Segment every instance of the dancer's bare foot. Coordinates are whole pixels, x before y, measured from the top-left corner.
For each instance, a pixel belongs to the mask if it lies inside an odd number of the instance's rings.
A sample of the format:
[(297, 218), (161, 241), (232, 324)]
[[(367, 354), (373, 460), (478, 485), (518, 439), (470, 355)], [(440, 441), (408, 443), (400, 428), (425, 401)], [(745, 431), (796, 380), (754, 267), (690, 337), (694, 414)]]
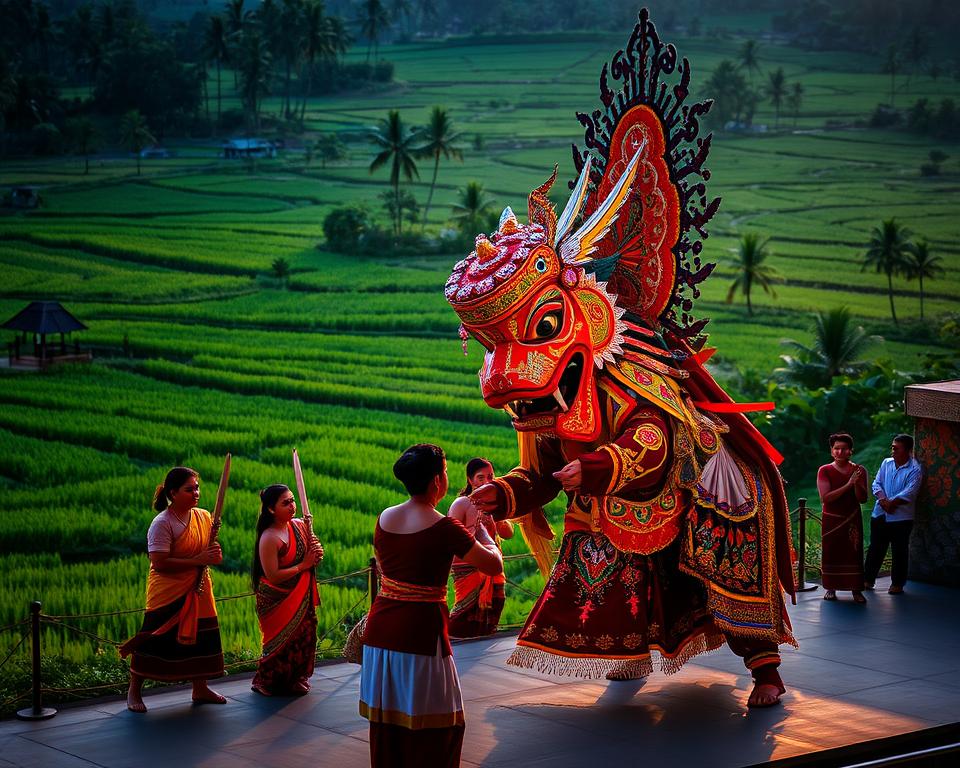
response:
[(291, 690), (294, 695), (306, 695), (310, 690), (310, 683), (304, 679), (300, 679), (291, 686)]
[(146, 713), (147, 709), (144, 702), (140, 690), (135, 690), (131, 687), (128, 691), (127, 700), (127, 709), (132, 712), (137, 713)]
[(776, 685), (765, 683), (755, 683), (754, 687), (748, 699), (748, 707), (757, 708), (769, 707), (780, 703), (780, 689)]
[(859, 591), (853, 591), (853, 598), (854, 602), (860, 604), (864, 604), (867, 602), (865, 596)]
[(143, 700), (142, 696), (143, 678), (131, 673), (127, 697), (127, 707), (129, 711), (137, 713), (145, 713), (147, 709)]
[(266, 697), (270, 697), (273, 695), (271, 691), (262, 686), (255, 684), (251, 686), (251, 690), (261, 695)]
[(206, 681), (194, 682), (192, 694), (192, 700), (194, 704), (203, 704), (207, 703), (222, 704), (226, 704), (226, 698), (208, 687)]

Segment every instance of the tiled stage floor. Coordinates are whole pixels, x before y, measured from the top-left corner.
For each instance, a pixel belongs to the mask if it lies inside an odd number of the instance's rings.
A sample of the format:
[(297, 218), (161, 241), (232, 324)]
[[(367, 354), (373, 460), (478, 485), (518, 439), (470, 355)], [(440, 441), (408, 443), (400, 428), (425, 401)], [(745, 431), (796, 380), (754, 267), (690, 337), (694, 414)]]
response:
[[(518, 671), (503, 664), (515, 641), (512, 635), (460, 644), (455, 650), (468, 712), (463, 765), (598, 768), (605, 765), (744, 766), (960, 721), (960, 590), (910, 583), (904, 596), (889, 596), (882, 578), (864, 607), (847, 599), (824, 603), (821, 590), (803, 594), (790, 612), (801, 649), (785, 648), (782, 673), (789, 690), (780, 707), (749, 712), (745, 706), (751, 683), (739, 660), (724, 648), (697, 658), (672, 677), (655, 674), (645, 682), (581, 681)], [(82, 766), (245, 767), (250, 766), (358, 768), (368, 765), (366, 722), (357, 715), (358, 666), (334, 663), (317, 669), (311, 695), (298, 699), (265, 699), (249, 691), (249, 678), (233, 678), (214, 686), (230, 698), (227, 706), (190, 707), (188, 690), (167, 691), (146, 697), (150, 712), (142, 717), (125, 711), (124, 702), (101, 700), (61, 711), (53, 720), (38, 723), (0, 722), (0, 765), (75, 768)]]

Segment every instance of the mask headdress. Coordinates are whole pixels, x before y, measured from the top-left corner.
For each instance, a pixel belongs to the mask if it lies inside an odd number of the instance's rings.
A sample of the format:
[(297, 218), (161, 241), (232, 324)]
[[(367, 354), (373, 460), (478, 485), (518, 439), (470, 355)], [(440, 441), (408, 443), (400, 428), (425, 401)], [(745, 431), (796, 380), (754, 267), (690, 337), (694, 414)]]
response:
[[(581, 178), (571, 185), (575, 197), (582, 192), (581, 182), (585, 171), (591, 184), (582, 207), (588, 216), (601, 206), (639, 150), (641, 157), (632, 196), (592, 254), (597, 279), (607, 280), (631, 319), (653, 328), (665, 330), (681, 344), (698, 350), (707, 338), (701, 333), (708, 320), (694, 320), (691, 301), (699, 297), (698, 286), (716, 266), (702, 262), (702, 240), (707, 237), (706, 225), (719, 208), (720, 198), (707, 199), (705, 183), (711, 175), (704, 166), (713, 136), (699, 137), (700, 118), (708, 112), (712, 101), (684, 104), (689, 94), (690, 68), (687, 58), (679, 59), (675, 46), (662, 43), (647, 10), (643, 8), (626, 48), (616, 53), (609, 65), (604, 64), (600, 77), (601, 109), (576, 115), (585, 129), (583, 150), (573, 145), (573, 160)], [(623, 83), (619, 92), (611, 89), (607, 75)], [(664, 81), (676, 71), (680, 80), (672, 85)]]

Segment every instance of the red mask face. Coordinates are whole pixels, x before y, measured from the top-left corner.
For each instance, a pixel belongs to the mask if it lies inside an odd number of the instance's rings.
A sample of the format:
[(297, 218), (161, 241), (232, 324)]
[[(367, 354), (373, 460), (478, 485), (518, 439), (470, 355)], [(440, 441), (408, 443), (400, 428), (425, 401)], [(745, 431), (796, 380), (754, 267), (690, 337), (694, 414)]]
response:
[(498, 233), (477, 239), (477, 249), (455, 267), (446, 287), (446, 296), (462, 320), (465, 329), (488, 350), (479, 373), (482, 396), (490, 407), (507, 410), (517, 431), (537, 432), (587, 442), (598, 437), (601, 423), (594, 370), (619, 351), (620, 330), (618, 323), (622, 310), (615, 307), (614, 298), (580, 267), (562, 264), (554, 249), (545, 243), (545, 229), (537, 225), (521, 226), (511, 212), (506, 212)]

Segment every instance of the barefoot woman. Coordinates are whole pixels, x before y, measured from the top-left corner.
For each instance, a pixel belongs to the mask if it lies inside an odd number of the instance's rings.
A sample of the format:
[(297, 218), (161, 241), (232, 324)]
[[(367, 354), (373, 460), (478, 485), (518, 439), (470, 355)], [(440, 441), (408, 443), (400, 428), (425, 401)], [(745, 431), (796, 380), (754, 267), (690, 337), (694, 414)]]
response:
[(324, 554), (317, 538), (308, 538), (307, 527), (302, 518), (294, 519), (296, 508), (295, 496), (286, 485), (275, 484), (260, 492), (261, 506), (252, 569), (253, 586), (256, 592), (256, 607), (263, 640), (263, 651), (252, 685), (253, 690), (264, 695), (304, 695), (310, 690), (309, 679), (313, 673), (317, 639), (316, 633), (317, 623), (315, 608), (319, 601), (314, 570)]
[(144, 680), (178, 681), (189, 680), (193, 683), (192, 698), (194, 703), (226, 703), (226, 698), (208, 688), (207, 680), (223, 675), (224, 666), (219, 628), (210, 575), (207, 567), (223, 562), (220, 544), (211, 541), (212, 519), (208, 511), (196, 507), (200, 496), (200, 477), (193, 469), (176, 466), (168, 472), (163, 484), (157, 487), (152, 506), (158, 513), (151, 524), (147, 536), (150, 565), (147, 584), (145, 616), (140, 631), (120, 648), (122, 657), (132, 654), (127, 705), (130, 712), (146, 712), (141, 692)]
[(868, 479), (865, 468), (850, 461), (853, 448), (853, 438), (847, 433), (836, 433), (829, 436), (829, 444), (833, 462), (819, 467), (817, 483), (822, 505), (822, 583), (825, 590), (824, 599), (830, 601), (837, 599), (836, 590), (850, 590), (855, 603), (864, 603), (863, 536), (861, 505), (867, 498)]

